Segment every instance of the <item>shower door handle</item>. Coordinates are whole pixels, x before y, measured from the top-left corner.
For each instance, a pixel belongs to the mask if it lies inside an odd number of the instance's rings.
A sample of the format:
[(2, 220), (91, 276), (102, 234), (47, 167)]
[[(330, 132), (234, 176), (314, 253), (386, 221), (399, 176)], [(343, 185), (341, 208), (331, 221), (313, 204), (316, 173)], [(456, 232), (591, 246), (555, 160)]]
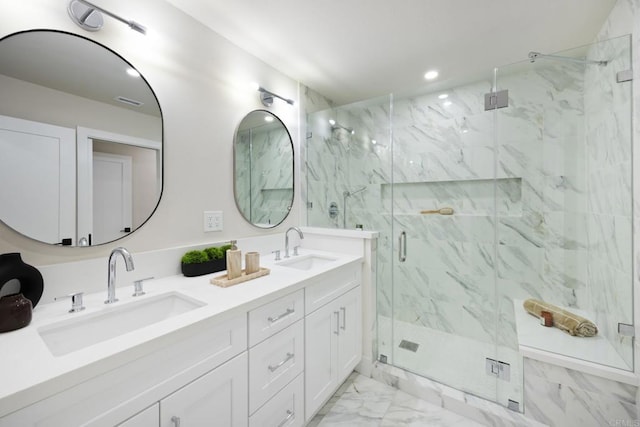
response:
[(404, 262), (406, 261), (407, 253), (407, 244), (406, 231), (405, 233), (404, 231), (400, 233), (399, 242), (399, 260), (400, 262)]

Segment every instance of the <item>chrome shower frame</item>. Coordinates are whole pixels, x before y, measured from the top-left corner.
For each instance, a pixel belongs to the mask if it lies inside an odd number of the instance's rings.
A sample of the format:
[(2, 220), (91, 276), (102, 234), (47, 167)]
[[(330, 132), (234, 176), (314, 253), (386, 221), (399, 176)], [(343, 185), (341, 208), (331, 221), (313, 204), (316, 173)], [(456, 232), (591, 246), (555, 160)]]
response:
[(548, 54), (543, 54), (539, 52), (532, 51), (528, 53), (528, 57), (531, 63), (535, 63), (537, 59), (547, 59), (564, 61), (577, 63), (584, 64), (592, 64), (602, 66), (606, 66), (609, 61), (603, 60), (600, 61), (596, 60), (583, 59), (575, 58), (564, 56)]

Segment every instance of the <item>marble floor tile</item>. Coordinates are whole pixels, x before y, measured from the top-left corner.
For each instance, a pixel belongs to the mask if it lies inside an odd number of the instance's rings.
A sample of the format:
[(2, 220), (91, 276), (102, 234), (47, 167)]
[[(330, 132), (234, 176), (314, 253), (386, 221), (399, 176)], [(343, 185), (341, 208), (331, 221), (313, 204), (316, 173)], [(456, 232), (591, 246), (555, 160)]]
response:
[(364, 376), (354, 373), (347, 380), (339, 390), (310, 422), (308, 427), (393, 427), (398, 426), (421, 427), (425, 426), (448, 427), (481, 427), (481, 424), (438, 406), (414, 397), (404, 392)]

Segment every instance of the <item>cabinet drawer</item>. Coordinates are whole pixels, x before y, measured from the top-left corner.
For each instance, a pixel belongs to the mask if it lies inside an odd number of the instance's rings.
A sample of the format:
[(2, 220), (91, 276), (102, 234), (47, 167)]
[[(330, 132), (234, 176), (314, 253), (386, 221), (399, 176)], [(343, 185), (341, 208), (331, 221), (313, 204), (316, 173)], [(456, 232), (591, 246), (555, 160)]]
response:
[(361, 283), (361, 263), (352, 263), (339, 268), (322, 275), (309, 283), (305, 290), (305, 312), (307, 315)]
[(298, 321), (284, 330), (276, 334), (249, 350), (249, 413), (252, 414), (294, 378), (303, 371), (304, 363), (304, 329), (302, 321)]
[(304, 423), (304, 375), (300, 374), (290, 383), (286, 386), (250, 417), (249, 423), (249, 427), (301, 427)]
[(301, 289), (255, 309), (249, 312), (249, 346), (253, 346), (270, 336), (284, 329), (302, 318), (304, 314), (303, 297), (304, 291)]

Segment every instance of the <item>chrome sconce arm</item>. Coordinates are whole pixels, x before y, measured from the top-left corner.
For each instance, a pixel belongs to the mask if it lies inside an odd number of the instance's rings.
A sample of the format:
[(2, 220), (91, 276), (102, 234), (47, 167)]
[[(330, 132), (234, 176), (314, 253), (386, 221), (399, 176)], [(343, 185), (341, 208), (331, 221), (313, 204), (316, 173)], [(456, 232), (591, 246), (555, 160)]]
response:
[(101, 12), (125, 24), (134, 30), (142, 34), (146, 34), (146, 27), (135, 21), (125, 19), (94, 4), (85, 0), (71, 0), (68, 6), (68, 12), (72, 20), (80, 27), (88, 31), (98, 31), (104, 26)]
[(295, 105), (295, 101), (291, 99), (286, 98), (277, 94), (266, 89), (259, 85), (257, 89), (260, 93), (260, 97), (261, 101), (264, 106), (269, 107), (273, 104), (274, 98), (277, 98), (291, 105)]

